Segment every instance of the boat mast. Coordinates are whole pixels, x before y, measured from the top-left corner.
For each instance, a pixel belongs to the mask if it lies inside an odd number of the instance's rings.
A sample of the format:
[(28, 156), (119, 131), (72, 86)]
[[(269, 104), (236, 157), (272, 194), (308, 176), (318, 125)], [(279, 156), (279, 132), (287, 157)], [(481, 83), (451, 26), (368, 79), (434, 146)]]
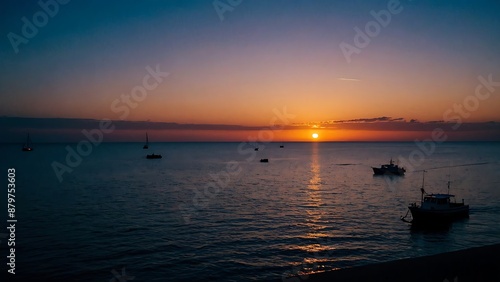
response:
[(423, 170), (423, 177), (422, 181), (421, 194), (421, 202), (423, 202), (424, 195), (425, 191), (424, 187), (425, 181), (425, 174), (426, 170)]
[(450, 188), (451, 180), (450, 182), (450, 177), (449, 175), (449, 179), (447, 183), (447, 187), (448, 189), (447, 194), (450, 194)]

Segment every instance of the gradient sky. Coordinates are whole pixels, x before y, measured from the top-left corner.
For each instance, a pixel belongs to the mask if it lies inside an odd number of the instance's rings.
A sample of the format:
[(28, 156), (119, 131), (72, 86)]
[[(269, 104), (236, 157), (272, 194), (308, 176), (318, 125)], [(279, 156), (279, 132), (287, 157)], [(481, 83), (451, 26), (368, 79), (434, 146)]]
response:
[[(367, 23), (374, 20), (371, 11), (387, 10), (388, 1), (373, 1), (245, 0), (219, 17), (212, 0), (146, 1), (72, 1), (59, 7), (59, 11), (25, 44), (20, 44), (16, 53), (9, 39), (10, 32), (22, 36), (23, 16), (33, 23), (33, 15), (42, 10), (37, 1), (1, 1), (0, 82), (0, 116), (11, 117), (120, 120), (122, 116), (111, 109), (112, 102), (142, 83), (146, 66), (157, 67), (170, 75), (127, 115), (125, 120), (198, 125), (238, 125), (243, 127), (227, 129), (165, 129), (157, 135), (159, 140), (198, 140), (225, 141), (246, 140), (248, 136), (269, 125), (277, 110), (287, 109), (294, 117), (286, 129), (291, 131), (275, 135), (282, 140), (308, 140), (312, 131), (322, 131), (321, 140), (411, 140), (428, 136), (429, 131), (412, 128), (413, 124), (442, 121), (444, 112), (473, 94), (479, 83), (478, 76), (500, 81), (500, 1), (400, 1), (402, 12), (392, 15), (390, 23), (348, 62), (339, 46), (342, 42), (354, 45), (355, 27), (364, 30)], [(500, 122), (500, 86), (462, 121), (488, 125), (470, 132), (471, 139), (475, 139), (479, 130), (483, 133), (479, 139), (499, 139), (498, 127), (485, 122)], [(50, 132), (64, 135), (64, 130), (17, 123), (10, 120), (1, 127), (10, 133), (1, 135), (7, 142), (29, 131)], [(388, 128), (349, 126), (354, 120), (390, 117), (407, 126)], [(135, 131), (123, 131), (123, 139), (137, 140)], [(379, 123), (387, 120), (363, 120), (362, 123)], [(145, 128), (133, 129), (142, 132), (151, 126), (147, 122)], [(333, 122), (343, 127), (323, 126)], [(467, 133), (461, 133), (460, 140), (467, 139)]]

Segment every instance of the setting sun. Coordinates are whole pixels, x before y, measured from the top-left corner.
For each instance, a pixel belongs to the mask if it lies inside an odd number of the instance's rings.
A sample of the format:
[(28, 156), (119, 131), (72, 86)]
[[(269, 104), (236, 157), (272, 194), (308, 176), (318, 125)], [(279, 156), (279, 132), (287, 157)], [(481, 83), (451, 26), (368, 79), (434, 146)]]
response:
[(312, 138), (316, 139), (320, 136), (316, 133), (313, 133), (312, 136)]

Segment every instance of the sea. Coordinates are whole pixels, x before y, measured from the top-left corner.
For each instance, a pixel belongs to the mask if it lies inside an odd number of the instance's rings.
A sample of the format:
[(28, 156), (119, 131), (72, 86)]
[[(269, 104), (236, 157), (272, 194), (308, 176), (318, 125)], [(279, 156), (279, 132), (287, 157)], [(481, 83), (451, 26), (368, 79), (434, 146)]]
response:
[[(103, 143), (90, 147), (86, 144), (34, 144), (33, 152), (22, 152), (20, 144), (0, 144), (1, 213), (0, 247), (3, 277), (24, 279), (30, 281), (282, 281), (298, 274), (304, 282), (313, 273), (500, 243), (500, 142), (453, 142), (420, 144), (412, 142), (311, 142), (307, 143), (260, 143), (257, 151), (249, 143), (151, 143), (149, 150), (144, 150), (141, 143)], [(400, 219), (407, 214), (409, 204), (420, 201), (422, 184), (429, 193), (448, 193), (447, 182), (451, 183), (449, 192), (470, 206), (470, 217), (436, 229), (416, 229)], [(388, 163), (391, 159), (407, 168), (406, 176), (374, 176), (371, 167)], [(15, 274), (7, 273), (11, 259), (14, 247)], [(8, 198), (15, 198), (13, 216), (8, 209)], [(8, 196), (8, 185), (14, 176), (15, 190)], [(163, 159), (146, 159), (146, 154), (161, 154)], [(14, 175), (8, 175), (8, 169), (14, 169)], [(14, 237), (15, 247), (8, 245)], [(6, 229), (14, 223), (15, 229)]]

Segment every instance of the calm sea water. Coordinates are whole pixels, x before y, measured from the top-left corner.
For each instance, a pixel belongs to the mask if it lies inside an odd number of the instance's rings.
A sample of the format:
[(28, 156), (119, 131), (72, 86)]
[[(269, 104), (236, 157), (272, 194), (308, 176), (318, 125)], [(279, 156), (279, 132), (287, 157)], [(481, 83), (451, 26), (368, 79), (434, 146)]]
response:
[[(446, 192), (446, 181), (452, 180), (451, 192), (471, 205), (470, 218), (456, 222), (444, 230), (413, 230), (398, 218), (406, 213), (408, 203), (419, 200), (422, 172), (410, 172), (403, 178), (374, 177), (370, 168), (400, 157), (406, 158), (419, 147), (412, 143), (285, 143), (281, 150), (278, 144), (266, 144), (256, 151), (248, 147), (238, 149), (239, 143), (153, 143), (148, 151), (138, 143), (109, 143), (99, 145), (59, 182), (51, 165), (55, 161), (65, 164), (66, 144), (36, 144), (34, 152), (21, 152), (19, 145), (1, 145), (2, 203), (6, 203), (7, 168), (16, 168), (16, 276), (36, 278), (40, 281), (121, 281), (135, 277), (133, 281), (183, 281), (206, 280), (229, 281), (260, 280), (279, 280), (291, 273), (308, 273), (431, 254), (500, 242), (500, 226), (497, 220), (500, 210), (500, 143), (442, 143), (413, 170), (426, 169), (426, 190), (430, 192)], [(163, 154), (162, 160), (147, 160), (144, 155), (154, 152)], [(5, 260), (7, 249), (5, 238), (1, 238), (1, 255)], [(2, 227), (7, 219), (6, 204), (2, 204)], [(472, 167), (460, 164), (488, 163)], [(260, 158), (268, 158), (270, 163), (259, 163)]]

